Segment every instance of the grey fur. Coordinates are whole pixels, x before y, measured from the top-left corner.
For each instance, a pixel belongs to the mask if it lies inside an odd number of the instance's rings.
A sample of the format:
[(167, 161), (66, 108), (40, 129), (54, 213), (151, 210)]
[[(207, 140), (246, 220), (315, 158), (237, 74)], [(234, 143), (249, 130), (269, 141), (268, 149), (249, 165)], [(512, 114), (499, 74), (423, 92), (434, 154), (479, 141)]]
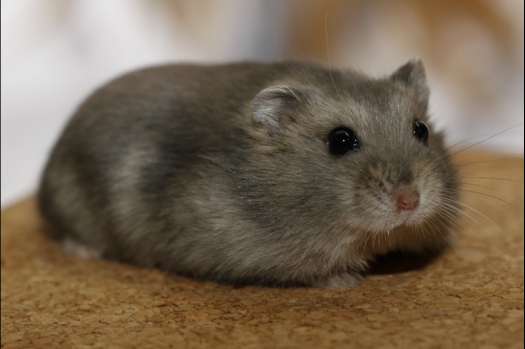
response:
[[(457, 215), (456, 173), (443, 146), (442, 135), (431, 130), (428, 144), (420, 143), (412, 133), (412, 121), (416, 118), (428, 124), (426, 108), (428, 93), (421, 61), (413, 60), (389, 77), (373, 79), (351, 71), (330, 70), (318, 64), (294, 62), (269, 64), (244, 63), (215, 66), (171, 65), (140, 70), (116, 79), (94, 93), (78, 110), (66, 127), (53, 150), (44, 172), (38, 196), (41, 213), (56, 226), (57, 238), (77, 241), (105, 257), (200, 278), (220, 281), (277, 285), (311, 285), (325, 287), (346, 287), (356, 284), (369, 258), (393, 249), (420, 250), (438, 248), (447, 244), (450, 228)], [(340, 156), (330, 155), (327, 146), (329, 132), (340, 126), (351, 128), (359, 139), (360, 150)], [(417, 188), (421, 195), (420, 204), (414, 211), (395, 213), (393, 206), (395, 192), (406, 186)]]

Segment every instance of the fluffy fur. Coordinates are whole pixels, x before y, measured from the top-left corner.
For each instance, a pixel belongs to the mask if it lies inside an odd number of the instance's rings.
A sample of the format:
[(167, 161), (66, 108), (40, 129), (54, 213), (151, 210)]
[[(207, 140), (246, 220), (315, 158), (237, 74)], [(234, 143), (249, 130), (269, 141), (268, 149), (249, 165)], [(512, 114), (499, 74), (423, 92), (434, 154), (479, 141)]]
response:
[[(428, 145), (418, 141), (412, 131), (414, 118), (427, 123), (428, 88), (420, 60), (412, 60), (389, 77), (373, 79), (351, 71), (330, 70), (317, 64), (296, 62), (268, 64), (245, 63), (216, 66), (172, 65), (141, 70), (117, 79), (98, 90), (80, 107), (62, 134), (45, 169), (38, 197), (40, 210), (56, 227), (57, 237), (82, 244), (104, 257), (162, 269), (199, 278), (230, 282), (282, 285), (311, 285), (323, 287), (346, 287), (356, 284), (367, 261), (376, 254), (398, 249), (418, 251), (446, 246), (451, 225), (457, 214), (456, 174), (443, 145), (442, 136), (431, 129)], [(329, 132), (341, 126), (353, 129), (362, 147), (341, 156), (330, 155), (327, 145)], [(413, 210), (396, 212), (395, 194), (404, 187), (415, 188), (420, 194), (420, 204)]]

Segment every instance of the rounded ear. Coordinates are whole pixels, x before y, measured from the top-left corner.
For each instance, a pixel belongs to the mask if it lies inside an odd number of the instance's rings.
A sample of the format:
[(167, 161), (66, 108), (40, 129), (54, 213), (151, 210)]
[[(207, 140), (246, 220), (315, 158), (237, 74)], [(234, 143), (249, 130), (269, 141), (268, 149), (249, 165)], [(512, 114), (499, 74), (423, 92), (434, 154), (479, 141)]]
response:
[(267, 129), (270, 136), (272, 136), (280, 130), (286, 123), (295, 121), (294, 118), (295, 111), (301, 100), (301, 93), (297, 90), (291, 87), (278, 85), (267, 88), (258, 93), (252, 102), (252, 116), (255, 121), (266, 126)]
[(416, 88), (417, 97), (419, 102), (426, 108), (428, 104), (429, 94), (429, 89), (426, 80), (426, 76), (424, 68), (422, 63), (419, 58), (414, 58), (407, 63), (399, 68), (391, 75), (391, 80), (398, 81), (408, 86)]

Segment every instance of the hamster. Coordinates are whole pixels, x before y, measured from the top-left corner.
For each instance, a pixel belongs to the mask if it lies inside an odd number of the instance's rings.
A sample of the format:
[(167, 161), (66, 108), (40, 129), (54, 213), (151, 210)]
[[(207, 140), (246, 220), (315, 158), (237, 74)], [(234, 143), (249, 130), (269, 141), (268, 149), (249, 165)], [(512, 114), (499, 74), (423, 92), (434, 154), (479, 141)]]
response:
[(413, 59), (389, 76), (375, 79), (353, 71), (330, 69), (314, 62), (242, 63), (218, 65), (167, 65), (140, 70), (116, 79), (94, 92), (78, 109), (63, 131), (44, 170), (37, 197), (40, 213), (55, 226), (55, 237), (67, 243), (73, 242), (101, 257), (164, 270), (200, 279), (220, 282), (282, 286), (295, 285), (344, 288), (357, 284), (370, 260), (376, 255), (395, 250), (415, 252), (440, 249), (448, 245), (458, 214), (458, 178), (440, 133), (435, 131), (428, 120), (427, 109), (429, 90), (421, 60)]

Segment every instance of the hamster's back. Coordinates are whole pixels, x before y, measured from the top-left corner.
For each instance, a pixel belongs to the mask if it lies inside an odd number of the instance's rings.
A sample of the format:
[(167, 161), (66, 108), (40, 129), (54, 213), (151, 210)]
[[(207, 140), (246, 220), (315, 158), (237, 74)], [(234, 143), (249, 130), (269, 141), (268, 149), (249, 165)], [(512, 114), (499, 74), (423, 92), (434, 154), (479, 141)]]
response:
[[(106, 258), (139, 260), (130, 247), (143, 235), (167, 234), (177, 226), (194, 223), (184, 222), (188, 205), (186, 199), (197, 186), (202, 176), (216, 176), (214, 164), (203, 160), (236, 152), (235, 148), (246, 147), (247, 136), (244, 131), (246, 125), (253, 122), (248, 112), (252, 98), (278, 76), (293, 75), (301, 76), (304, 69), (316, 69), (316, 65), (289, 63), (269, 65), (253, 63), (241, 63), (218, 66), (172, 65), (144, 69), (121, 77), (100, 88), (81, 105), (64, 130), (53, 150), (43, 175), (38, 196), (39, 209), (56, 226), (57, 238), (69, 236), (98, 250)], [(176, 224), (167, 208), (171, 211), (177, 209)], [(149, 258), (144, 255), (145, 265)]]

